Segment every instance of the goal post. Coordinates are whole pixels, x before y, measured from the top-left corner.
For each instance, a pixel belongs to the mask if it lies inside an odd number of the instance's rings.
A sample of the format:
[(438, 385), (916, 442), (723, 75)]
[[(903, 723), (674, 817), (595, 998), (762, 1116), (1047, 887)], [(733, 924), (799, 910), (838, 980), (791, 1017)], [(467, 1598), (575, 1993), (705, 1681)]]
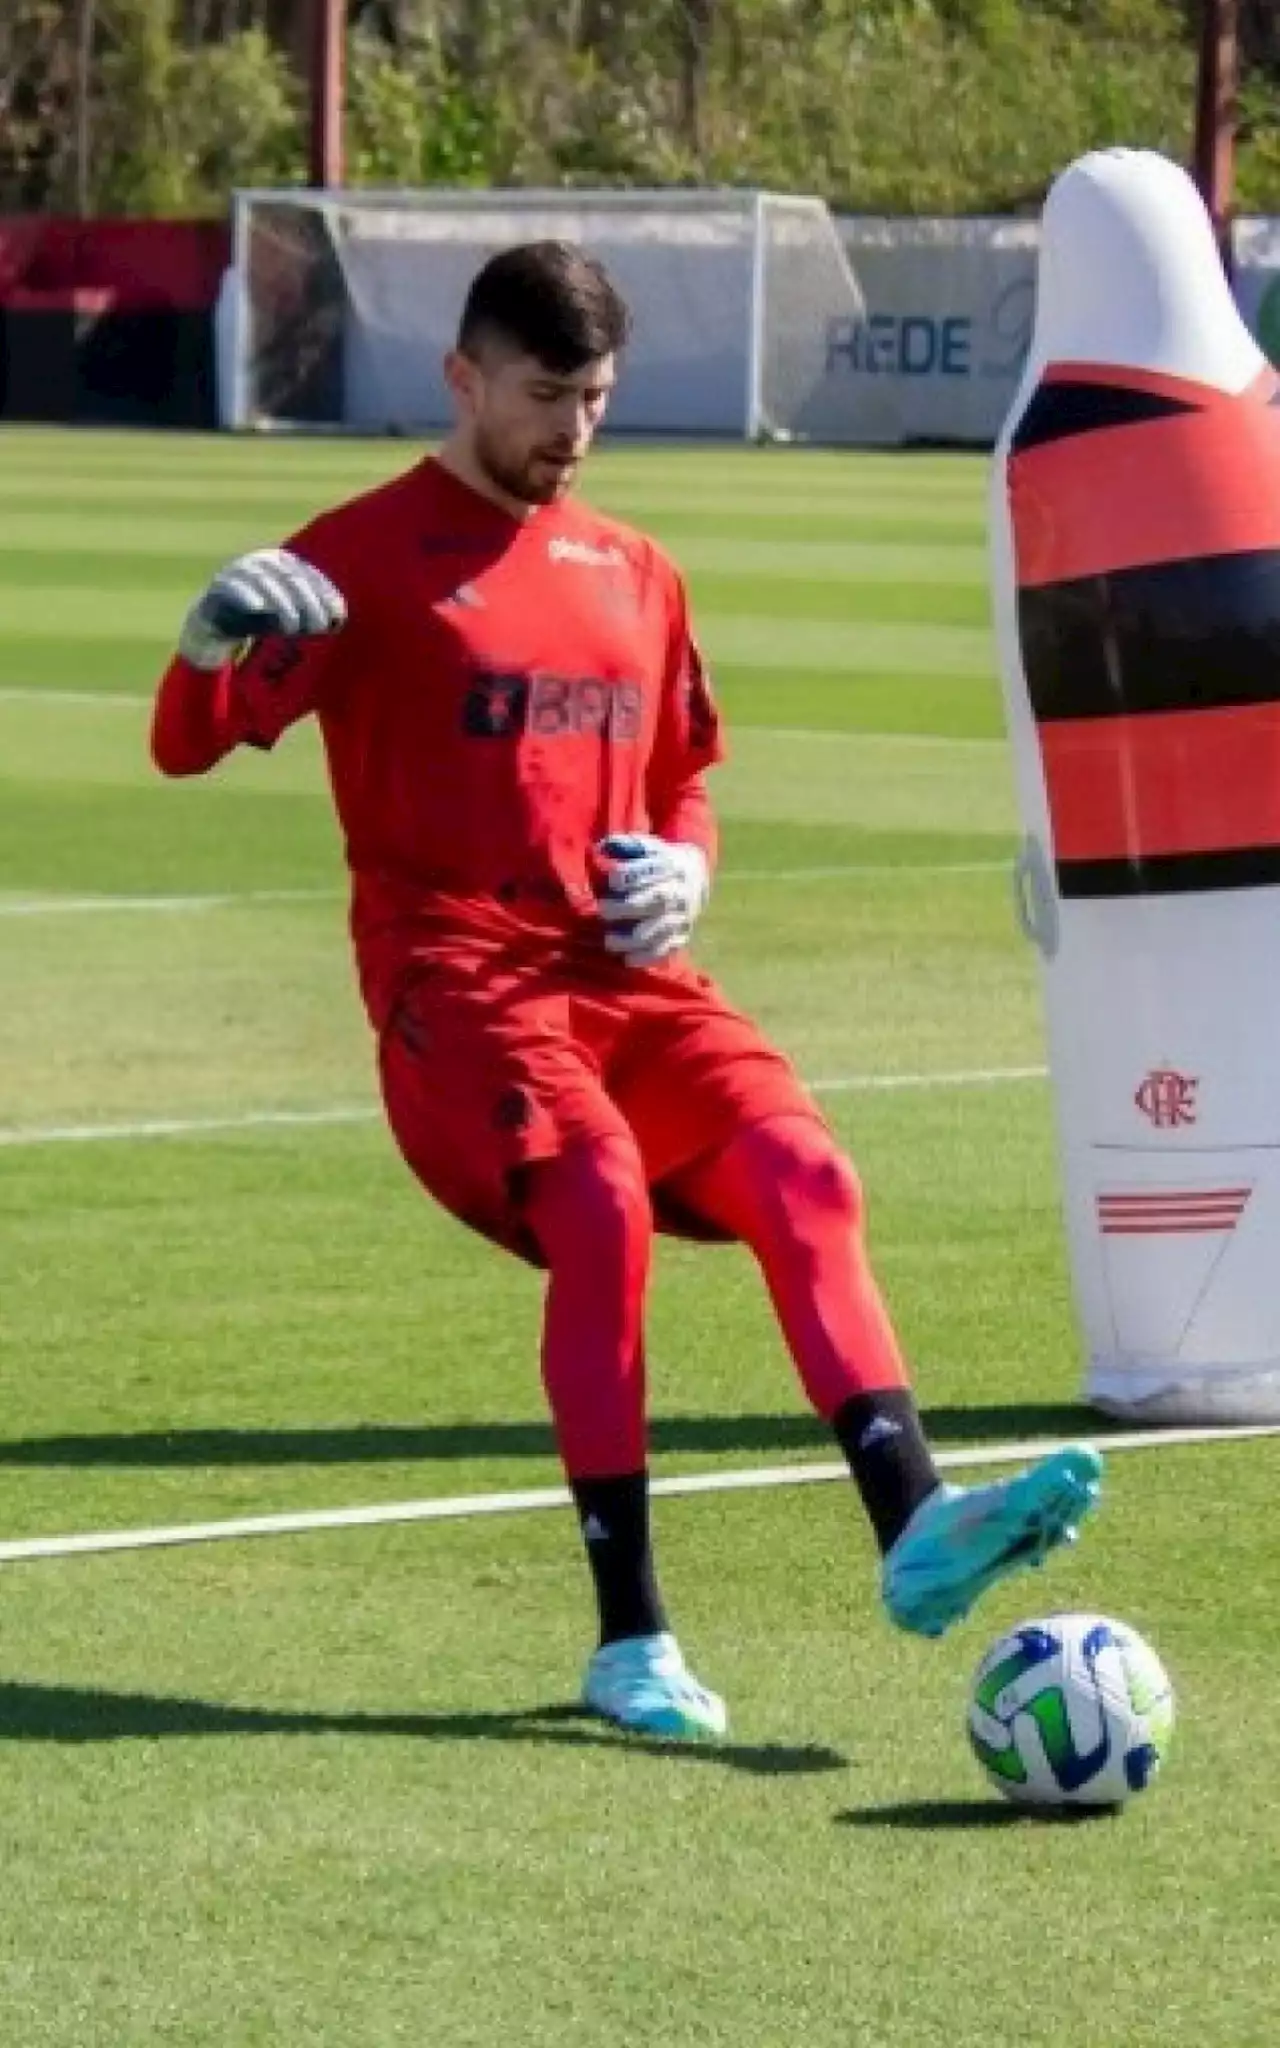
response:
[(441, 369), (471, 278), (490, 255), (517, 242), (553, 238), (579, 242), (604, 262), (633, 311), (624, 377), (609, 409), (611, 428), (638, 434), (885, 443), (899, 438), (890, 392), (842, 373), (839, 339), (866, 318), (865, 303), (839, 231), (825, 203), (813, 196), (747, 191), (249, 191), (234, 195), (228, 426), (242, 429), (431, 435), (447, 426), (452, 415)]

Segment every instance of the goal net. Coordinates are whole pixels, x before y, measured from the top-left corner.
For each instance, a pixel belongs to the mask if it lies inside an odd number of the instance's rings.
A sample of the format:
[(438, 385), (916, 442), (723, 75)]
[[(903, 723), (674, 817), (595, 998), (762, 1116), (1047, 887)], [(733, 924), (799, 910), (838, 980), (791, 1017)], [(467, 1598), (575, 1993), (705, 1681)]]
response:
[(633, 311), (633, 337), (609, 418), (622, 431), (844, 442), (892, 442), (901, 436), (890, 381), (850, 376), (848, 339), (867, 311), (843, 242), (825, 203), (813, 197), (735, 192), (427, 192), (242, 192), (235, 195), (228, 425), (245, 428), (429, 434), (448, 425), (452, 414), (442, 372), (469, 283), (489, 255), (516, 242), (554, 238), (578, 241), (605, 264)]

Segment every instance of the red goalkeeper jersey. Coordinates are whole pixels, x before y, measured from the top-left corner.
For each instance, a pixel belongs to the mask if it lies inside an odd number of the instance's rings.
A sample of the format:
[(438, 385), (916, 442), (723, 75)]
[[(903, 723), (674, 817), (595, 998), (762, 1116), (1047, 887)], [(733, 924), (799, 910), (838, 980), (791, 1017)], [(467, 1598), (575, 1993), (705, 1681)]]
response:
[(205, 772), (239, 743), (268, 748), (303, 715), (317, 714), (353, 883), (352, 926), (363, 992), (375, 1027), (384, 1023), (405, 968), (434, 951), (481, 947), (509, 957), (551, 957), (608, 962), (595, 909), (591, 847), (610, 832), (648, 831), (699, 844), (713, 857), (715, 833), (701, 771), (722, 756), (719, 725), (690, 626), (681, 578), (653, 541), (570, 500), (537, 509), (525, 522), (511, 517), (429, 458), (401, 477), (320, 517), (286, 544), (334, 580), (348, 603), (348, 624), (330, 639), (262, 641), (240, 662), (210, 674), (174, 658), (159, 687), (152, 732), (153, 760), (171, 776)]

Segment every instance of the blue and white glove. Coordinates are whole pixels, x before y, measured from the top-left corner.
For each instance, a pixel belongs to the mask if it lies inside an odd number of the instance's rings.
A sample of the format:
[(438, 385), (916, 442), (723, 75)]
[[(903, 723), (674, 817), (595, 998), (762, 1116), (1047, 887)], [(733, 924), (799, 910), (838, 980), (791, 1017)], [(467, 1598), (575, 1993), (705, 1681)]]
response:
[(283, 549), (262, 549), (237, 558), (219, 571), (185, 617), (177, 647), (185, 661), (202, 670), (215, 670), (231, 659), (245, 642), (276, 635), (291, 638), (317, 636), (337, 631), (346, 621), (346, 603), (340, 591), (318, 568)]
[(696, 920), (706, 905), (710, 891), (710, 873), (705, 853), (695, 845), (668, 841), (649, 834), (614, 834), (601, 842), (596, 852), (610, 865), (609, 885), (600, 899), (600, 913), (606, 924), (605, 948), (633, 967), (650, 966), (687, 945)]

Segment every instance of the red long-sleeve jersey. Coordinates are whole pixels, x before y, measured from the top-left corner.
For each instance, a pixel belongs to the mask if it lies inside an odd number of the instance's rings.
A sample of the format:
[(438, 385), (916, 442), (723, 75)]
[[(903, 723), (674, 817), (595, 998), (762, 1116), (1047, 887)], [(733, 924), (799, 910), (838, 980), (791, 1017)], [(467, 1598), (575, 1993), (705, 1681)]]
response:
[(479, 947), (495, 956), (604, 960), (591, 848), (609, 832), (648, 831), (699, 844), (713, 860), (717, 835), (701, 772), (722, 756), (721, 730), (690, 626), (682, 582), (667, 556), (649, 539), (570, 500), (540, 508), (519, 522), (427, 458), (401, 477), (318, 518), (285, 544), (333, 579), (348, 603), (348, 624), (328, 639), (262, 641), (242, 660), (209, 674), (175, 657), (160, 683), (152, 729), (153, 761), (167, 775), (204, 773), (239, 744), (268, 748), (303, 715), (317, 715), (352, 879), (352, 930), (363, 994), (375, 1028), (385, 1021), (406, 968), (435, 951)]

